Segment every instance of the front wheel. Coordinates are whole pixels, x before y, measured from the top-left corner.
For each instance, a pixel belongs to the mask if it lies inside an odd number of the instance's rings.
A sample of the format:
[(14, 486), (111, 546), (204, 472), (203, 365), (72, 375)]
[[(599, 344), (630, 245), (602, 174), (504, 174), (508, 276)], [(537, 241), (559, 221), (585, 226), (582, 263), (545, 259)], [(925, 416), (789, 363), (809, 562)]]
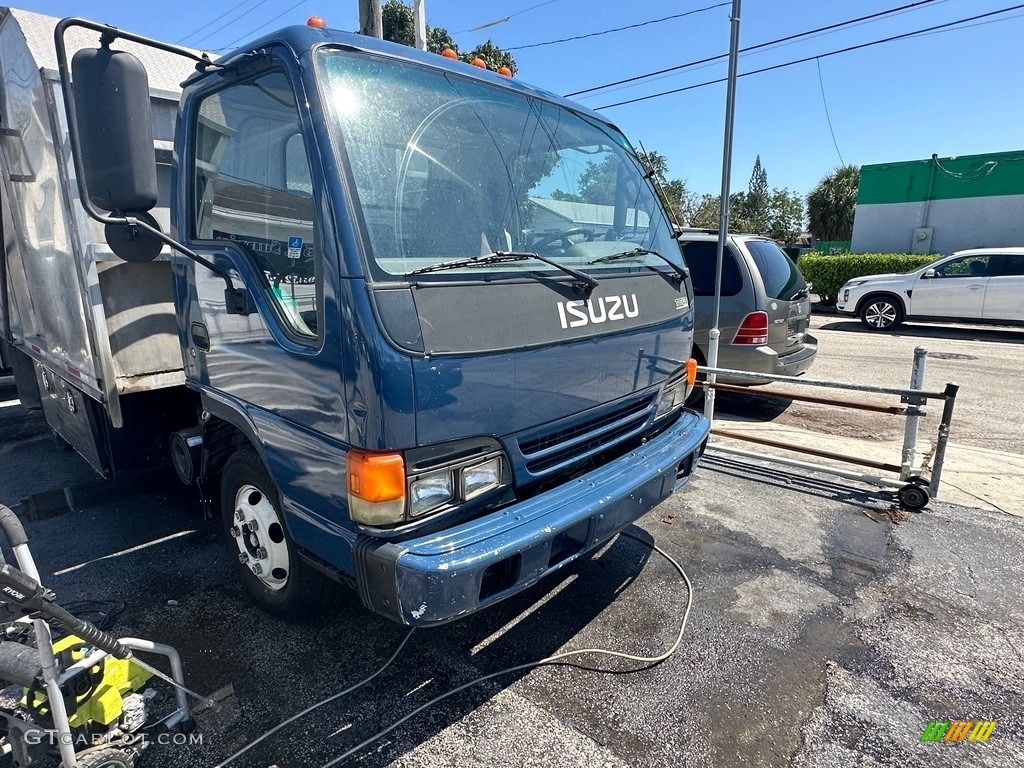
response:
[(891, 329), (902, 323), (904, 315), (902, 305), (898, 299), (888, 296), (880, 295), (870, 297), (864, 301), (860, 311), (860, 319), (867, 328), (874, 331), (882, 331)]
[(222, 518), (241, 577), (250, 593), (259, 605), (270, 612), (290, 618), (300, 618), (316, 607), (323, 593), (325, 578), (300, 558), (286, 530), (279, 495), (261, 459), (250, 446), (233, 453), (222, 474), (221, 491)]

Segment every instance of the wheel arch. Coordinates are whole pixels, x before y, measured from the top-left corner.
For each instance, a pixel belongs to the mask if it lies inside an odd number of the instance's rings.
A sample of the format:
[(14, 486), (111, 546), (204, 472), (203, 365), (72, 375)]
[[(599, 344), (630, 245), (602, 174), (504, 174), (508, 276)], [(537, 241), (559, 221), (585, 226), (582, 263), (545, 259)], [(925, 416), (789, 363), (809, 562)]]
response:
[(858, 301), (855, 312), (856, 315), (860, 315), (865, 305), (871, 300), (877, 298), (890, 298), (898, 302), (904, 316), (907, 316), (907, 305), (905, 299), (896, 292), (885, 289), (878, 289), (868, 293)]
[(203, 449), (200, 479), (204, 480), (218, 476), (223, 470), (229, 458), (241, 448), (250, 447), (254, 450), (269, 474), (269, 466), (261, 440), (255, 426), (245, 414), (221, 402), (203, 395)]

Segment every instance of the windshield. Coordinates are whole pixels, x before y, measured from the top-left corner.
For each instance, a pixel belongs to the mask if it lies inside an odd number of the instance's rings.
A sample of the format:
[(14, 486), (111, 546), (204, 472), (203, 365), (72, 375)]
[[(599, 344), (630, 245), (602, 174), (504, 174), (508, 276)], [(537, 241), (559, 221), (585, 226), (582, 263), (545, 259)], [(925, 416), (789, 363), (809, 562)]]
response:
[(346, 154), (366, 233), (371, 272), (384, 280), (418, 271), (440, 280), (502, 272), (558, 271), (538, 260), (485, 260), (445, 270), (424, 270), (441, 262), (501, 252), (532, 252), (581, 271), (591, 273), (667, 267), (657, 256), (642, 254), (613, 263), (591, 264), (598, 258), (640, 248), (679, 255), (666, 216), (625, 138), (608, 126), (540, 98), (467, 79), (442, 70), (361, 54), (328, 50), (320, 60), (333, 127)]

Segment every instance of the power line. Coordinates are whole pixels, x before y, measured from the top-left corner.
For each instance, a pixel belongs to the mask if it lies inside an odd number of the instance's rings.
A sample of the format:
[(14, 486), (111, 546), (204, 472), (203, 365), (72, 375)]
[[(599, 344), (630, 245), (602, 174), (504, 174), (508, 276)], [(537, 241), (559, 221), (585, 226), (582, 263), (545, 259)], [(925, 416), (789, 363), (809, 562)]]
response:
[(239, 42), (248, 38), (255, 33), (263, 29), (269, 25), (307, 2), (309, 0), (299, 0), (276, 16), (270, 19), (261, 25), (249, 31), (218, 49), (222, 51), (230, 48)]
[(730, 2), (720, 2), (713, 5), (648, 21), (586, 34), (563, 38), (544, 42), (503, 48), (506, 52), (540, 47), (589, 38), (665, 22), (708, 11), (714, 9), (730, 5)]
[[(824, 53), (766, 67), (739, 74), (739, 78), (789, 67), (821, 58), (825, 58), (903, 39), (926, 35), (973, 21), (1022, 9), (1024, 4), (1014, 6), (915, 31), (852, 46)], [(713, 80), (602, 106), (594, 108), (600, 110), (629, 104), (725, 82), (726, 77)]]
[(831, 119), (825, 94), (820, 64), (820, 58), (816, 58), (817, 71), (823, 104), (828, 125), (835, 148), (841, 165), (846, 165), (839, 149)]
[(509, 21), (513, 17), (523, 14), (541, 7), (552, 4), (560, 0), (545, 0), (545, 1), (509, 14), (501, 18), (469, 29), (461, 30), (452, 34), (461, 34), (479, 30)]
[[(782, 43), (845, 27), (872, 19), (879, 18), (936, 2), (936, 0), (919, 0), (913, 3), (896, 8), (886, 10), (842, 22), (795, 34), (741, 49), (739, 53), (747, 53)], [(572, 97), (640, 80), (667, 73), (681, 70), (722, 59), (728, 57), (728, 52), (717, 55), (616, 81), (566, 94), (565, 97)]]
[[(799, 44), (808, 40), (826, 36), (838, 30), (829, 30), (807, 36), (799, 40), (792, 40), (771, 44), (756, 51), (751, 51), (751, 55), (757, 55)], [(624, 84), (603, 89), (606, 96), (611, 93), (630, 89), (635, 87), (631, 84)], [(716, 66), (716, 61), (715, 60), (687, 68), (690, 73)], [(884, 20), (876, 18), (851, 23), (847, 29), (851, 29)], [(674, 77), (680, 73), (674, 72), (653, 76), (648, 79), (649, 83)], [(896, 12), (891, 15), (896, 16), (920, 10), (920, 8), (905, 8)], [(941, 5), (952, 0), (935, 0), (935, 5)], [(581, 97), (584, 98), (592, 98), (600, 94)], [(993, 22), (980, 22), (984, 24)], [(941, 34), (941, 31), (933, 34)]]
[[(210, 31), (202, 37), (194, 41), (192, 45), (196, 45), (208, 39), (218, 32), (232, 24), (242, 19), (245, 15), (254, 11), (261, 6), (265, 4), (268, 0), (260, 0), (256, 4), (236, 16), (226, 21), (221, 25)], [(210, 22), (206, 26), (211, 25), (232, 11), (228, 11)], [(199, 32), (205, 31), (205, 27), (192, 33), (189, 37), (193, 36)], [(245, 2), (237, 4), (232, 10), (239, 9)]]

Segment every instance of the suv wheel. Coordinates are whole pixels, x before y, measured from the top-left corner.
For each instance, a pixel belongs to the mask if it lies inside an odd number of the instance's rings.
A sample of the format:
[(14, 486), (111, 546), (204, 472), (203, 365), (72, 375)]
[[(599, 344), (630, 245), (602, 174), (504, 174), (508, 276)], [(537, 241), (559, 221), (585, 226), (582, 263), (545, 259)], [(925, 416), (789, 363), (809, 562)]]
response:
[(904, 318), (904, 314), (901, 302), (894, 297), (885, 295), (869, 296), (863, 303), (860, 310), (860, 319), (867, 328), (873, 331), (882, 331), (891, 329), (901, 324)]

